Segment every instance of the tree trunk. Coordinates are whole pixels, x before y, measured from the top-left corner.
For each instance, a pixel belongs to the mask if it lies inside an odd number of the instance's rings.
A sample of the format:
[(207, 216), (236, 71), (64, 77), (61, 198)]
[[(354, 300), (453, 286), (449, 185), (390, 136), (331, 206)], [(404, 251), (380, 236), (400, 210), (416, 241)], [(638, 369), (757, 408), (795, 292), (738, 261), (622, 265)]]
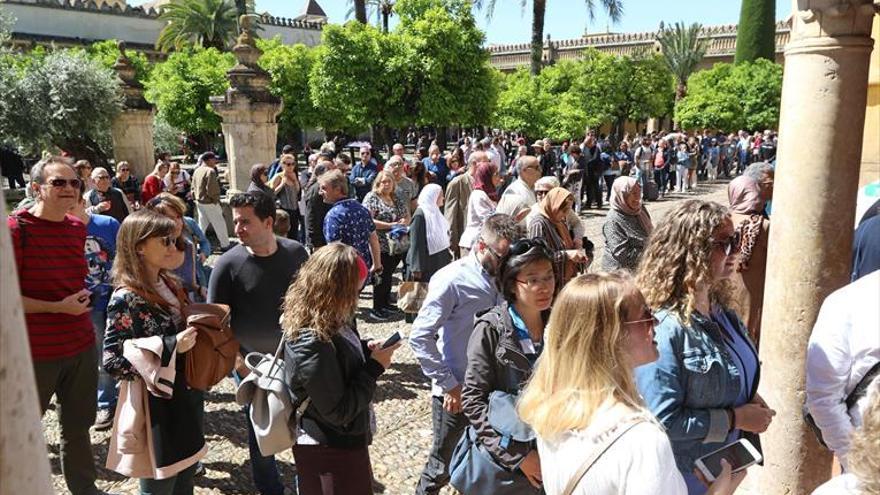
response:
[[(683, 81), (678, 83), (676, 87), (675, 100), (675, 106), (679, 105), (678, 104), (686, 95), (687, 90), (686, 81)], [(675, 116), (675, 111), (673, 111), (673, 130), (677, 131), (680, 130), (678, 120)]]
[(62, 142), (56, 143), (58, 147), (67, 153), (76, 160), (83, 159), (88, 160), (93, 168), (98, 167), (108, 168), (107, 154), (102, 150), (98, 144), (88, 137), (78, 137), (67, 139)]
[(445, 150), (447, 142), (447, 126), (437, 126), (437, 135), (436, 137), (437, 143), (441, 150)]
[(383, 32), (387, 34), (389, 30), (389, 20), (390, 14), (386, 12), (382, 11), (382, 26)]
[(540, 72), (542, 65), (543, 43), (544, 20), (546, 9), (546, 0), (533, 0), (533, 16), (531, 46), (531, 58), (530, 73), (536, 76)]
[(363, 24), (367, 24), (366, 4), (365, 0), (353, 0), (354, 4), (355, 17), (357, 21)]

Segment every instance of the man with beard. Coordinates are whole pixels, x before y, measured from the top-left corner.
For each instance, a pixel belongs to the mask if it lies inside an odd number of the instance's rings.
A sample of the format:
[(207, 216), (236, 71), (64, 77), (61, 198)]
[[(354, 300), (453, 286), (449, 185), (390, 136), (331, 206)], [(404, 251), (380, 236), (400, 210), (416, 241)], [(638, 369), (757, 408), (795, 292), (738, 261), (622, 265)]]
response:
[(461, 393), (467, 359), (467, 345), (474, 326), (474, 315), (500, 303), (503, 299), (497, 288), (494, 280), (502, 259), (507, 253), (511, 245), (522, 237), (515, 219), (505, 214), (494, 214), (486, 219), (474, 248), (469, 254), (441, 269), (432, 277), (427, 296), (412, 327), (410, 343), (424, 373), (432, 382), (432, 423), (433, 441), (431, 451), (416, 490), (417, 495), (436, 494), (450, 481), (449, 466), (453, 451), (468, 421), (461, 411)]

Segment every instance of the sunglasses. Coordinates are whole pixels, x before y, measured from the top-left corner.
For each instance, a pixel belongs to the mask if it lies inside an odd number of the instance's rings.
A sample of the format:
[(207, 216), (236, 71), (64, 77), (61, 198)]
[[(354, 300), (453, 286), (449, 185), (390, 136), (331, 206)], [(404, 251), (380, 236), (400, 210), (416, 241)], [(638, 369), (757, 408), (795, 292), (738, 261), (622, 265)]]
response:
[(117, 170), (120, 172), (126, 172), (130, 170), (131, 169), (125, 168), (121, 168)]
[(546, 242), (542, 239), (538, 238), (532, 238), (528, 239), (522, 239), (515, 242), (511, 245), (507, 255), (512, 256), (519, 256), (527, 253), (534, 249), (542, 250), (544, 255), (545, 254), (552, 257), (549, 252)]
[(101, 175), (94, 178), (97, 180), (109, 180), (110, 178), (110, 176), (108, 175)]
[(168, 248), (173, 245), (178, 251), (185, 251), (185, 242), (182, 237), (176, 237), (168, 235), (170, 236), (165, 236), (160, 239), (163, 247)]
[(71, 188), (77, 189), (83, 184), (82, 180), (77, 178), (73, 179), (66, 179), (56, 178), (47, 181), (47, 184), (55, 188), (62, 188), (66, 185), (70, 185)]
[(723, 240), (713, 239), (712, 242), (712, 246), (722, 249), (725, 255), (729, 256), (735, 252), (739, 248), (740, 244), (741, 237), (740, 232), (736, 231), (727, 238)]
[(652, 327), (657, 325), (661, 322), (652, 314), (651, 309), (646, 306), (643, 314), (648, 317), (642, 319), (629, 321), (624, 321), (622, 325), (634, 325), (647, 323), (651, 323)]

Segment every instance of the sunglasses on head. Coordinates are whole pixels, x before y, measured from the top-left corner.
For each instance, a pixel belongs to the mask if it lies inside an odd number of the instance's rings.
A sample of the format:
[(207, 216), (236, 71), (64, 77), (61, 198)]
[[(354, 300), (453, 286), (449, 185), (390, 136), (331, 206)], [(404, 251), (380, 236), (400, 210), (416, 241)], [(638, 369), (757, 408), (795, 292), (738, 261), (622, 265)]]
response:
[(730, 236), (723, 240), (713, 239), (712, 242), (713, 247), (721, 248), (726, 256), (730, 256), (732, 254), (740, 247), (740, 243), (741, 237), (740, 232), (735, 231)]
[(510, 246), (508, 253), (509, 256), (519, 256), (525, 254), (534, 249), (539, 249), (549, 256), (549, 251), (547, 245), (543, 239), (537, 238), (531, 238), (529, 239), (522, 239), (515, 242)]
[(62, 188), (66, 185), (70, 185), (72, 188), (77, 189), (83, 184), (82, 180), (77, 178), (73, 179), (66, 179), (56, 178), (47, 181), (47, 184), (53, 187), (58, 188)]

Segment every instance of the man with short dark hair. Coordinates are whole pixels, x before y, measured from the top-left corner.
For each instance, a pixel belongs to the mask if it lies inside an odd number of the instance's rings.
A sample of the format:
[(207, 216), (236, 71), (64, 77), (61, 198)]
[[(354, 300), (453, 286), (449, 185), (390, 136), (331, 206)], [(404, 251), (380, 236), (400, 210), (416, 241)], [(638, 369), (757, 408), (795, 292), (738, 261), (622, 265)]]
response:
[[(224, 253), (216, 262), (209, 283), (208, 302), (229, 305), (231, 310), (231, 328), (241, 346), (242, 355), (252, 352), (273, 355), (283, 334), (279, 323), (281, 303), (292, 280), (308, 256), (304, 247), (296, 241), (276, 236), (273, 231), (276, 209), (273, 201), (266, 195), (256, 192), (237, 194), (230, 199), (236, 235), (242, 243)], [(250, 456), (254, 482), (261, 495), (283, 495), (284, 491), (274, 456), (264, 456), (260, 453), (249, 417), (249, 407), (246, 408)], [(236, 364), (236, 380), (240, 381), (249, 372), (240, 358)]]
[(322, 175), (331, 170), (337, 169), (334, 161), (326, 161), (316, 165), (309, 183), (305, 188), (304, 197), (304, 202), (306, 225), (306, 243), (311, 251), (323, 246), (327, 243), (324, 237), (323, 230), (323, 223), (327, 213), (332, 208), (332, 204), (325, 203), (320, 193), (320, 185), (318, 181)]
[(364, 145), (359, 149), (360, 158), (351, 170), (349, 174), (349, 181), (354, 187), (355, 195), (358, 201), (362, 201), (366, 194), (371, 190), (372, 184), (378, 172), (378, 164), (376, 160), (372, 158), (371, 147), (368, 145)]
[(468, 255), (444, 267), (433, 275), (426, 298), (413, 324), (409, 342), (424, 374), (432, 381), (432, 421), (433, 441), (431, 451), (416, 490), (417, 495), (436, 494), (450, 481), (449, 465), (453, 451), (468, 421), (461, 411), (461, 393), (467, 359), (467, 345), (474, 327), (474, 315), (499, 304), (503, 299), (494, 282), (503, 259), (512, 244), (521, 238), (522, 233), (513, 217), (495, 213), (486, 219), (474, 248)]
[[(97, 354), (95, 346), (95, 334), (90, 316), (90, 292), (84, 287), (88, 269), (84, 253), (87, 230), (81, 220), (68, 213), (81, 195), (82, 180), (65, 157), (52, 157), (39, 161), (32, 169), (30, 187), (37, 202), (30, 209), (14, 212), (7, 220), (12, 239), (41, 412), (45, 412), (54, 394), (58, 399), (58, 420), (61, 427), (60, 450), (61, 468), (69, 491), (74, 495), (94, 495), (96, 474), (90, 440), (89, 429), (95, 421), (97, 385)], [(16, 400), (13, 396), (2, 400)]]

